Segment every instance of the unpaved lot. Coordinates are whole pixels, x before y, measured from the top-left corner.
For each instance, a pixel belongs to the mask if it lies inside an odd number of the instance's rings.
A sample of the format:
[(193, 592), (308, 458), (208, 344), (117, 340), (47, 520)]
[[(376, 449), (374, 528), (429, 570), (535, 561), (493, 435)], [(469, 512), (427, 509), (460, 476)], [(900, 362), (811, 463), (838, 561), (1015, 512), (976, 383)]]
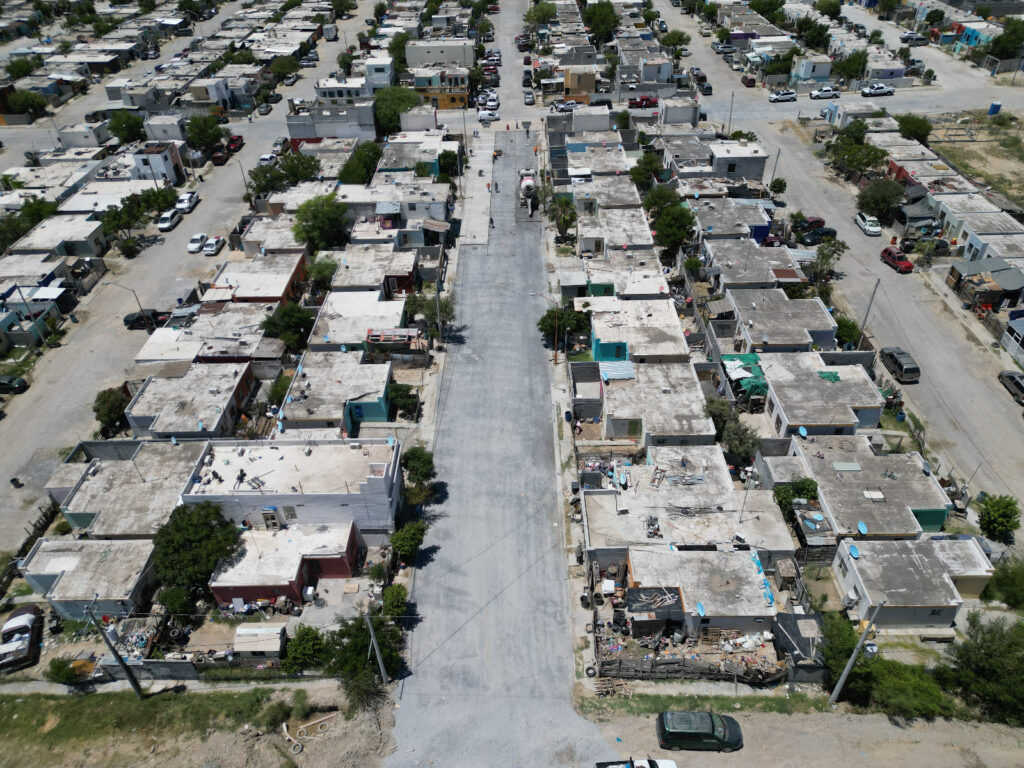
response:
[[(599, 722), (602, 731), (620, 757), (660, 757), (674, 759), (679, 766), (773, 766), (777, 768), (852, 765), (898, 768), (1010, 768), (1024, 765), (1024, 731), (1003, 726), (943, 721), (899, 727), (881, 715), (859, 715), (836, 713), (782, 715), (778, 714), (733, 712), (742, 727), (745, 745), (741, 751), (731, 754), (668, 752), (658, 748), (652, 716), (641, 717), (613, 715)], [(614, 759), (615, 752), (610, 751), (608, 759)]]

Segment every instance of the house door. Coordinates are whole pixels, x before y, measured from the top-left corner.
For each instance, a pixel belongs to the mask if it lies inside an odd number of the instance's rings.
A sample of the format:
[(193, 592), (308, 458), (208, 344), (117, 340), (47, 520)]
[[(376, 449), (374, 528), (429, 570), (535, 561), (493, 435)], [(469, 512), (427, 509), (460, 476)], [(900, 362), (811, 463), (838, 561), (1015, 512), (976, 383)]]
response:
[(280, 524), (276, 514), (276, 512), (266, 511), (263, 514), (263, 519), (265, 527), (268, 531), (278, 531), (280, 528)]

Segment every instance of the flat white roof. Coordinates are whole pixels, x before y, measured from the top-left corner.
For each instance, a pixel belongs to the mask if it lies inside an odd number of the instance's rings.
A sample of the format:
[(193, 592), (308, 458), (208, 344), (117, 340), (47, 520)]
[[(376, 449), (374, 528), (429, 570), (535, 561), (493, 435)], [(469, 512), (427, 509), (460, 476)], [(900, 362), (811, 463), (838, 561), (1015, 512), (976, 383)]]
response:
[(240, 539), (241, 552), (229, 562), (221, 564), (210, 580), (210, 588), (284, 585), (297, 578), (303, 557), (337, 557), (345, 554), (354, 527), (352, 521), (333, 525), (298, 525), (275, 531), (251, 528), (244, 531)]
[(340, 292), (335, 291), (327, 295), (310, 337), (310, 344), (348, 344), (364, 340), (369, 329), (392, 329), (401, 327), (406, 300), (382, 301), (374, 291)]

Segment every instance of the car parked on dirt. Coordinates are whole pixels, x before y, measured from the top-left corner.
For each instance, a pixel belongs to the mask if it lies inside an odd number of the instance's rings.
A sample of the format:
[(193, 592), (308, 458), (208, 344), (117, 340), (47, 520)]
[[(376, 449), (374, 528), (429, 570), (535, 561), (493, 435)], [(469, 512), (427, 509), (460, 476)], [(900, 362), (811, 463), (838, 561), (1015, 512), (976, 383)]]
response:
[(666, 711), (656, 715), (656, 730), (659, 746), (664, 749), (671, 750), (712, 751), (728, 753), (743, 748), (743, 738), (739, 723), (732, 717), (711, 712), (699, 711), (690, 712)]
[(15, 609), (9, 615), (0, 630), (0, 670), (8, 672), (29, 667), (38, 662), (41, 651), (43, 628), (43, 618), (41, 609), (34, 605), (27, 605)]

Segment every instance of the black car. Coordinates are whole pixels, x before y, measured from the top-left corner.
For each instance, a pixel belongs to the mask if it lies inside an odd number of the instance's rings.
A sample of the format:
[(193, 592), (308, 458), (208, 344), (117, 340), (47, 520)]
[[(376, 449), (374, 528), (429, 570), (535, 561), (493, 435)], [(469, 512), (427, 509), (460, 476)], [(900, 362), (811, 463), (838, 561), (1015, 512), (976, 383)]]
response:
[(266, 102), (271, 103), (271, 104), (280, 102), (283, 100), (283, 96), (277, 92), (272, 92), (266, 95)]
[(709, 81), (705, 81), (698, 84), (698, 88), (701, 94), (706, 95), (713, 95), (713, 90), (712, 86)]
[(812, 229), (801, 233), (797, 236), (798, 242), (804, 245), (817, 246), (824, 240), (828, 238), (836, 238), (837, 232), (835, 229), (827, 227), (819, 227), (821, 228)]
[(17, 394), (25, 392), (29, 386), (25, 379), (8, 375), (0, 375), (0, 393), (5, 394)]
[(169, 316), (168, 312), (161, 312), (154, 309), (145, 309), (140, 312), (134, 312), (124, 316), (123, 323), (126, 329), (130, 330), (153, 329), (160, 327), (168, 320)]
[(899, 246), (901, 251), (905, 253), (913, 253), (918, 245), (925, 244), (931, 244), (935, 246), (931, 254), (935, 257), (943, 257), (949, 255), (950, 249), (950, 245), (948, 241), (942, 239), (926, 237), (917, 238), (919, 237), (908, 236), (901, 239)]

